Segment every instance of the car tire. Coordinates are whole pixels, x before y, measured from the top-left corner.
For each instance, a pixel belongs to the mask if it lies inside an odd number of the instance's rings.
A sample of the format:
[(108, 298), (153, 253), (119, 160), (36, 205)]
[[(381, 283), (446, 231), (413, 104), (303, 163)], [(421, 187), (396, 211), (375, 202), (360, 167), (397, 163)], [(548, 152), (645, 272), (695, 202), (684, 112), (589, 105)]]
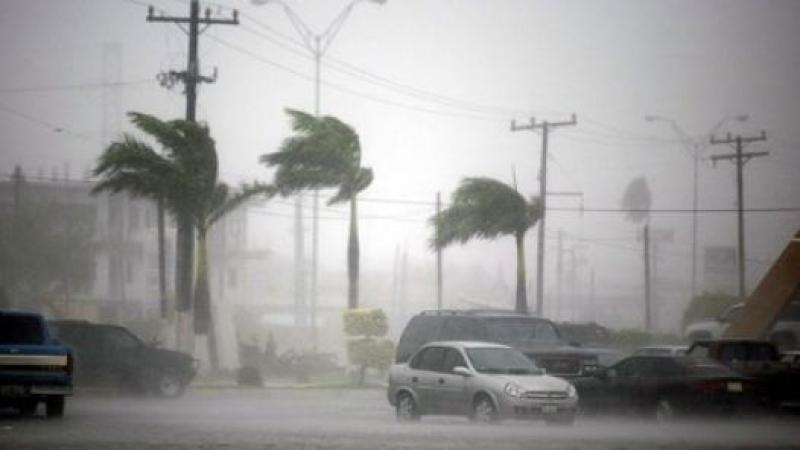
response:
[(65, 396), (48, 396), (45, 403), (46, 405), (46, 417), (51, 418), (59, 418), (64, 415), (65, 407)]
[(412, 395), (407, 392), (402, 392), (397, 396), (396, 405), (396, 417), (399, 422), (409, 422), (418, 421), (420, 417), (419, 411), (416, 403)]
[(493, 423), (498, 421), (498, 414), (496, 406), (489, 396), (485, 394), (479, 394), (473, 402), (470, 418), (473, 422), (488, 423)]
[(657, 422), (662, 423), (666, 423), (671, 422), (675, 420), (675, 411), (673, 403), (669, 400), (664, 398), (660, 398), (656, 403), (654, 413), (654, 417)]
[(166, 371), (155, 375), (152, 390), (156, 396), (166, 398), (175, 398), (181, 396), (185, 389), (186, 385), (177, 375), (170, 371)]

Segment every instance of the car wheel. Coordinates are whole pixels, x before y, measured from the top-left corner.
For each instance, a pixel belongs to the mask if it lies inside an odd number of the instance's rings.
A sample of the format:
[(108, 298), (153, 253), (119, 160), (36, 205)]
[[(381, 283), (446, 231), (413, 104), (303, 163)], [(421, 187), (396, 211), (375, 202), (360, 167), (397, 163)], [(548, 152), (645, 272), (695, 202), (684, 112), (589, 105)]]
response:
[(410, 422), (419, 420), (420, 415), (416, 403), (411, 394), (404, 392), (398, 395), (396, 405), (396, 417), (399, 422)]
[(659, 399), (656, 404), (655, 411), (655, 418), (657, 422), (664, 423), (673, 421), (675, 418), (675, 411), (672, 402), (666, 399)]
[(180, 396), (183, 392), (186, 386), (178, 376), (171, 372), (167, 371), (156, 375), (153, 390), (156, 395), (160, 397), (173, 398)]
[(59, 418), (64, 415), (65, 405), (65, 396), (49, 396), (46, 400), (46, 416), (49, 418)]
[(471, 420), (482, 423), (489, 423), (496, 422), (498, 419), (497, 409), (491, 399), (487, 395), (483, 394), (476, 397), (474, 402), (470, 417)]

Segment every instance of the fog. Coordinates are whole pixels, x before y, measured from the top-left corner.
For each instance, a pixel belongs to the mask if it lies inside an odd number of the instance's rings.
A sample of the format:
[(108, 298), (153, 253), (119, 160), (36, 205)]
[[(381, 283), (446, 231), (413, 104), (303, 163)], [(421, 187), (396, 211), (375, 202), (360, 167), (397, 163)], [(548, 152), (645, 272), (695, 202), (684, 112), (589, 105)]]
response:
[[(396, 341), (411, 315), (437, 307), (436, 255), (431, 246), (437, 192), (445, 208), (464, 177), (491, 177), (513, 186), (527, 198), (539, 195), (542, 132), (512, 131), (512, 124), (568, 121), (574, 113), (577, 124), (553, 129), (548, 140), (543, 316), (558, 322), (596, 322), (613, 330), (644, 328), (643, 222), (630, 221), (623, 196), (632, 180), (644, 177), (650, 192), (652, 331), (680, 336), (684, 311), (692, 296), (706, 290), (736, 295), (737, 186), (734, 160), (711, 160), (736, 151), (728, 144), (711, 145), (710, 138), (766, 136), (744, 150), (769, 154), (746, 160), (743, 176), (747, 292), (752, 291), (798, 229), (800, 221), (800, 138), (796, 135), (800, 116), (800, 3), (787, 0), (636, 1), (472, 0), (390, 0), (356, 3), (322, 55), (319, 110), (351, 125), (360, 136), (363, 166), (374, 170), (374, 182), (358, 196), (361, 307), (384, 309), (389, 319), (388, 337)], [(166, 119), (183, 118), (186, 100), (181, 82), (165, 88), (156, 75), (186, 69), (187, 31), (172, 23), (145, 21), (150, 4), (157, 16), (186, 16), (189, 0), (30, 0), (0, 2), (0, 212), (12, 210), (12, 174), (19, 167), (28, 183), (56, 193), (29, 197), (39, 214), (57, 214), (49, 202), (61, 195), (85, 207), (100, 249), (80, 283), (33, 299), (50, 317), (123, 323), (144, 340), (175, 348), (174, 323), (159, 322), (153, 202), (121, 196), (119, 235), (111, 231), (113, 198), (88, 196), (97, 179), (90, 176), (102, 151), (128, 131), (141, 138), (125, 114), (134, 110)], [(222, 366), (229, 374), (247, 362), (242, 346), (262, 353), (272, 339), (278, 352), (320, 350), (346, 364), (342, 314), (347, 305), (348, 204), (328, 205), (333, 189), (320, 191), (318, 336), (309, 337), (311, 299), (297, 300), (295, 239), (297, 232), (295, 196), (251, 200), (212, 229), (209, 278)], [(211, 25), (199, 35), (200, 74), (217, 79), (199, 86), (196, 119), (208, 124), (217, 147), (220, 180), (234, 186), (247, 182), (272, 183), (274, 171), (258, 161), (261, 155), (275, 152), (292, 131), (286, 108), (315, 112), (314, 60), (283, 6), (240, 0), (201, 2), (214, 18), (229, 18), (238, 9), (239, 25)], [(442, 306), (446, 309), (513, 309), (517, 269), (514, 238), (507, 236), (451, 245), (443, 250)], [(312, 33), (323, 33), (350, 4), (347, 0), (287, 0), (285, 4)], [(536, 309), (538, 223), (524, 236), (528, 307)], [(722, 429), (641, 429), (641, 438), (671, 441), (676, 433), (710, 433), (737, 446), (748, 432)], [(464, 425), (433, 422), (412, 430), (379, 424), (377, 434), (457, 434), (467, 441), (474, 431)], [(307, 293), (312, 269), (312, 199), (307, 193), (302, 204), (304, 252), (301, 265)], [(625, 423), (596, 423), (580, 431), (576, 439), (604, 434), (613, 443), (628, 427)], [(168, 292), (174, 298), (175, 228), (171, 222), (167, 232)], [(525, 441), (531, 430), (506, 425), (498, 432)], [(695, 293), (692, 285), (693, 223), (697, 224)], [(113, 248), (125, 248), (121, 269), (113, 267)], [(693, 154), (697, 154), (697, 204), (693, 203)], [(205, 346), (198, 340), (194, 353), (208, 367)], [(299, 418), (284, 423), (288, 434), (300, 432)], [(338, 427), (321, 419), (314, 424), (325, 431)], [(86, 402), (81, 414), (96, 412), (93, 402)], [(545, 430), (556, 442), (564, 430)], [(361, 428), (360, 418), (344, 427)], [(44, 223), (56, 216), (36, 216)]]

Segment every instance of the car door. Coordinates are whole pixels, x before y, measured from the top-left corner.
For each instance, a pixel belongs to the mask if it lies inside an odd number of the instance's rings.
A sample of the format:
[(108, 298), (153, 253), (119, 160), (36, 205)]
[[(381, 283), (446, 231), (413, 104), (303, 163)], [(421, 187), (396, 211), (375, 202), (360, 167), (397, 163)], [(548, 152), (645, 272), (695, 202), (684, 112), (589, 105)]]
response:
[(467, 411), (469, 400), (467, 390), (467, 379), (462, 375), (454, 373), (453, 369), (458, 366), (467, 367), (466, 363), (463, 356), (458, 349), (452, 348), (446, 348), (444, 351), (443, 364), (436, 380), (436, 384), (432, 389), (434, 394), (435, 402), (439, 405), (443, 413), (454, 414), (462, 414)]
[(144, 387), (142, 376), (148, 365), (143, 356), (143, 344), (127, 330), (121, 327), (111, 326), (104, 326), (102, 331), (103, 341), (103, 355), (109, 372), (121, 386), (127, 388), (140, 389)]
[(641, 367), (641, 357), (631, 357), (620, 362), (608, 369), (604, 388), (600, 394), (602, 405), (611, 410), (623, 413), (629, 412), (636, 403), (639, 390), (639, 382)]
[(436, 389), (439, 383), (442, 368), (445, 348), (434, 346), (424, 348), (412, 359), (409, 365), (410, 369), (410, 378), (409, 383), (417, 395), (418, 407), (425, 413), (437, 413), (443, 410), (443, 406), (437, 396), (438, 393)]

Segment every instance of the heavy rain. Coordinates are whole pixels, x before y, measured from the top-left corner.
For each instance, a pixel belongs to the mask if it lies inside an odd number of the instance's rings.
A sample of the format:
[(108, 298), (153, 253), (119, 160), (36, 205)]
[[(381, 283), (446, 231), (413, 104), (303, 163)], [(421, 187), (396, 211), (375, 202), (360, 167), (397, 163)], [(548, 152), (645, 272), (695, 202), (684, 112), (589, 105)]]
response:
[(800, 424), (800, 112), (800, 3), (787, 0), (564, 0), (7, 0), (0, 3), (0, 383), (0, 448), (437, 448), (799, 448)]

